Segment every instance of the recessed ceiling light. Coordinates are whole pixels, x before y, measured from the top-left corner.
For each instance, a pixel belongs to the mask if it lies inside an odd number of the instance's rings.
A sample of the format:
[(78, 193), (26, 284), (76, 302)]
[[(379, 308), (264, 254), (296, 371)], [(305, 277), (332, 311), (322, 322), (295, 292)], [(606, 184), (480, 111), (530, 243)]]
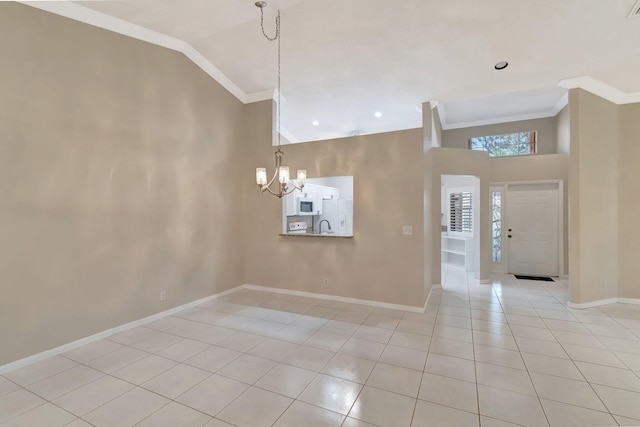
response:
[(509, 65), (508, 62), (504, 61), (500, 61), (493, 67), (497, 70), (501, 70), (505, 69)]
[(379, 118), (383, 116), (384, 115), (380, 112), (376, 112), (375, 114), (374, 112), (374, 116), (377, 118)]
[(320, 121), (314, 120), (312, 123), (313, 126), (319, 126), (320, 123), (318, 122)]

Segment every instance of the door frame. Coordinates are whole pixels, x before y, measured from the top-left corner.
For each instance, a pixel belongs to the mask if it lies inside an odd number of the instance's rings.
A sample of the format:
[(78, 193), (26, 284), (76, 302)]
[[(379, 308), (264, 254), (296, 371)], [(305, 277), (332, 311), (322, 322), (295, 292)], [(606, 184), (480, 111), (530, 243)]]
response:
[[(508, 215), (508, 210), (506, 204), (507, 194), (509, 190), (509, 186), (532, 185), (546, 185), (553, 184), (557, 185), (558, 193), (558, 267), (558, 273), (560, 278), (566, 278), (564, 262), (564, 180), (543, 180), (523, 181), (491, 182), (489, 186), (491, 191), (495, 191), (498, 187), (502, 188), (503, 193), (502, 208), (502, 218), (503, 224)], [(508, 250), (506, 250), (506, 240), (503, 232), (502, 243), (502, 261), (499, 268), (492, 268), (492, 271), (500, 271), (506, 273), (508, 270)], [(487, 208), (491, 209), (491, 205)]]

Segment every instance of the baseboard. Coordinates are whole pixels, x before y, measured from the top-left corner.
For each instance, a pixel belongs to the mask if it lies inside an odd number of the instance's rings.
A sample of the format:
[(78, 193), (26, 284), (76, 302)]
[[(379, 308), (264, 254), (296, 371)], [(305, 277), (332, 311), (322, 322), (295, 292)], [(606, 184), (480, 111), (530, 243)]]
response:
[(601, 306), (611, 304), (617, 303), (634, 304), (640, 304), (640, 299), (624, 298), (611, 298), (607, 299), (598, 300), (586, 303), (576, 303), (568, 302), (567, 305), (569, 308), (576, 309), (583, 309)]
[(317, 298), (333, 301), (366, 305), (381, 308), (386, 308), (420, 313), (424, 312), (423, 307), (417, 306), (411, 306), (381, 302), (377, 301), (338, 296), (326, 294), (313, 293), (309, 292), (270, 287), (257, 285), (246, 284), (241, 287), (250, 290), (269, 292), (302, 297)]
[(430, 301), (432, 294), (433, 290), (436, 289), (442, 289), (442, 285), (440, 284), (435, 284), (431, 286), (431, 287), (425, 302), (424, 307), (422, 311), (422, 313), (426, 313), (426, 310)]
[[(187, 309), (222, 297), (242, 289), (246, 289), (298, 296), (303, 297), (318, 298), (334, 301), (367, 305), (382, 308), (387, 308), (412, 312), (424, 313), (430, 297), (430, 292), (425, 303), (424, 307), (409, 306), (389, 303), (323, 294), (319, 294), (285, 289), (246, 284), (190, 302), (113, 328), (94, 334), (46, 351), (0, 366), (0, 375), (16, 370), (52, 357), (133, 328), (144, 325)], [(433, 285), (431, 290), (442, 287), (439, 285)]]
[(127, 323), (80, 339), (46, 351), (0, 366), (0, 375), (38, 362), (48, 358), (80, 347), (116, 334), (154, 321), (204, 303), (209, 302), (239, 290), (243, 287), (239, 286), (234, 288), (206, 297), (163, 311), (150, 316)]

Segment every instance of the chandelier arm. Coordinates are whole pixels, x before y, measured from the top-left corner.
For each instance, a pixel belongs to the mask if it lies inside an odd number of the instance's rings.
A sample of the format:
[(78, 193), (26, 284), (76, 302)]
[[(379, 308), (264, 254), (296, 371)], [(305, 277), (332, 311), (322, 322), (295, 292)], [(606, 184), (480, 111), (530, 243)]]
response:
[(301, 188), (295, 185), (291, 184), (293, 188), (290, 189), (292, 190), (286, 191), (282, 194), (284, 195), (288, 195), (292, 193), (297, 190), (301, 190)]
[(268, 192), (273, 195), (279, 197), (281, 197), (279, 193), (276, 193), (272, 191), (270, 187), (264, 187), (262, 190), (262, 192)]
[(265, 188), (261, 190), (264, 191), (262, 192), (267, 191), (271, 194), (280, 198), (288, 194), (290, 194), (296, 189), (292, 189), (292, 190), (287, 192), (288, 187), (287, 184), (281, 184), (281, 188), (279, 192), (277, 193), (273, 191), (268, 187), (263, 187)]
[[(282, 162), (282, 158), (283, 152), (279, 149), (275, 153), (275, 170), (273, 175), (269, 182), (261, 187), (262, 192), (266, 191), (262, 188), (270, 188), (272, 184), (276, 181), (276, 179), (279, 175), (280, 165), (281, 167)], [(274, 193), (270, 190), (268, 191), (272, 194), (277, 195), (277, 193)]]
[(276, 167), (275, 173), (274, 174), (270, 181), (266, 184), (264, 185), (267, 187), (271, 187), (271, 186), (278, 176), (279, 172), (279, 167)]

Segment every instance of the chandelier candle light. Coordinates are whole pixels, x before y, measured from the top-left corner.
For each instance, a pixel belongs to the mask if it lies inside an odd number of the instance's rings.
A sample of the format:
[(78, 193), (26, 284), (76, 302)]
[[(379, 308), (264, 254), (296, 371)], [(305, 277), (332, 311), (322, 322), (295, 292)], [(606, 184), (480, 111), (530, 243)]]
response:
[[(276, 19), (276, 32), (274, 37), (269, 37), (264, 30), (264, 9), (268, 4), (264, 1), (259, 1), (254, 4), (260, 9), (261, 17), (261, 25), (262, 33), (268, 41), (277, 41), (277, 49), (278, 53), (277, 58), (277, 110), (276, 117), (278, 149), (275, 153), (275, 172), (272, 178), (267, 183), (267, 173), (266, 168), (256, 168), (256, 181), (262, 193), (267, 192), (280, 198), (296, 190), (302, 190), (306, 182), (306, 170), (297, 170), (297, 185), (290, 182), (289, 167), (282, 164), (284, 154), (281, 149), (280, 116), (280, 112), (281, 98), (280, 94), (281, 72), (280, 17), (280, 13), (279, 9)], [(278, 188), (276, 192), (270, 188), (278, 177)]]

